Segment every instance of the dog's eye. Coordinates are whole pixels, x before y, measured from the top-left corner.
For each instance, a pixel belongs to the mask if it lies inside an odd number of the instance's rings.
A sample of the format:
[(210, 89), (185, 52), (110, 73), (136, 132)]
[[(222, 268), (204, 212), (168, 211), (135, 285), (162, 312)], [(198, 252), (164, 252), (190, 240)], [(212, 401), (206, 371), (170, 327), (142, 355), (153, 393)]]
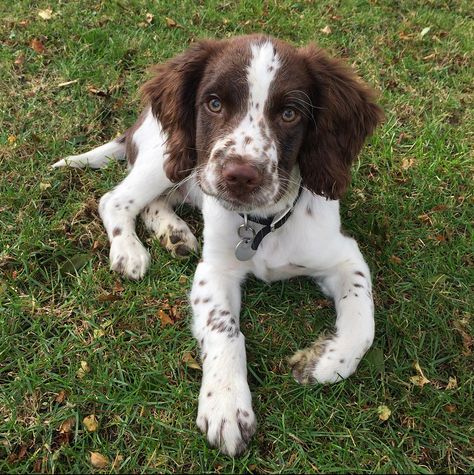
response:
[(216, 97), (212, 97), (207, 104), (210, 111), (214, 113), (219, 113), (222, 109), (222, 104), (219, 98)]
[(288, 107), (284, 109), (281, 116), (283, 121), (287, 122), (291, 122), (295, 120), (297, 116), (297, 114), (295, 110), (292, 108)]

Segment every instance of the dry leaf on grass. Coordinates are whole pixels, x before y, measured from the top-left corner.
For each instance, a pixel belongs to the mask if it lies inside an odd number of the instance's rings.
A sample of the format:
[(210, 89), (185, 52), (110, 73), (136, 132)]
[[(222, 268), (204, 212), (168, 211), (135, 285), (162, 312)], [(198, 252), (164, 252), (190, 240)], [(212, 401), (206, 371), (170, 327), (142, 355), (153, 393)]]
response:
[(57, 394), (55, 398), (55, 402), (61, 404), (65, 401), (66, 397), (66, 393), (64, 390), (60, 390), (58, 394)]
[(165, 17), (166, 23), (169, 28), (171, 28), (178, 27), (178, 23), (173, 19), (168, 17)]
[(90, 452), (90, 461), (93, 467), (101, 469), (105, 468), (108, 466), (109, 462), (108, 458), (104, 456), (98, 452)]
[(194, 369), (201, 370), (201, 368), (199, 364), (193, 357), (190, 352), (186, 352), (183, 356), (182, 360), (186, 363), (187, 366)]
[(332, 30), (329, 25), (327, 25), (319, 31), (321, 31), (321, 33), (328, 35), (332, 33)]
[(412, 167), (415, 163), (415, 159), (413, 158), (404, 158), (402, 161), (401, 168), (404, 170), (406, 170)]
[(382, 405), (377, 408), (377, 412), (381, 421), (387, 421), (391, 415), (392, 412), (391, 411), (386, 405)]
[(163, 327), (169, 325), (173, 325), (174, 323), (174, 322), (167, 313), (160, 309), (159, 312), (159, 318)]
[(81, 361), (80, 366), (81, 367), (77, 370), (76, 375), (79, 379), (83, 379), (86, 375), (86, 374), (90, 372), (90, 367), (87, 362), (88, 361)]
[(452, 389), (456, 389), (458, 387), (457, 378), (455, 377), (449, 377), (448, 383), (445, 389), (448, 390)]
[(52, 19), (53, 13), (51, 8), (46, 8), (48, 9), (40, 10), (38, 12), (38, 16), (43, 19), (46, 20)]
[(83, 423), (86, 428), (88, 432), (93, 432), (97, 431), (98, 427), (98, 421), (95, 415), (91, 414), (92, 415), (87, 416), (83, 419)]
[(410, 381), (421, 388), (423, 388), (425, 384), (431, 383), (429, 382), (431, 381), (427, 379), (424, 374), (418, 362), (415, 362), (414, 365), (415, 370), (417, 371), (418, 375), (410, 377)]
[(75, 425), (75, 418), (73, 417), (71, 417), (62, 422), (59, 428), (59, 432), (62, 434), (66, 434), (71, 432)]
[(41, 40), (40, 40), (36, 38), (32, 39), (30, 43), (30, 47), (36, 52), (40, 54), (42, 54), (45, 50), (45, 48)]

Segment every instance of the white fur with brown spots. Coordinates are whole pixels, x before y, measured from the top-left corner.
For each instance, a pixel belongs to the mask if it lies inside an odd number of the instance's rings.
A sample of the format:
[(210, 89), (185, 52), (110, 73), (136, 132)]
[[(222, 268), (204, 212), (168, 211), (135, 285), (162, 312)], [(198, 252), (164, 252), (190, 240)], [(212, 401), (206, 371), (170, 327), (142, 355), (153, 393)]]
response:
[[(314, 46), (299, 49), (261, 34), (227, 40), (198, 42), (181, 55), (156, 68), (156, 75), (143, 88), (148, 105), (136, 125), (120, 138), (90, 152), (59, 161), (55, 165), (104, 167), (108, 159), (123, 159), (127, 150), (134, 150), (129, 176), (101, 199), (99, 210), (111, 243), (110, 256), (112, 269), (130, 278), (141, 278), (149, 266), (150, 255), (135, 234), (135, 219), (140, 214), (147, 227), (155, 233), (167, 248), (178, 255), (197, 250), (197, 242), (187, 225), (174, 214), (172, 206), (181, 198), (202, 209), (204, 221), (204, 245), (190, 295), (193, 314), (192, 331), (201, 349), (203, 372), (197, 419), (197, 424), (212, 444), (231, 456), (243, 453), (257, 427), (247, 377), (245, 342), (240, 327), (241, 300), (240, 285), (250, 273), (268, 282), (303, 275), (313, 278), (335, 303), (337, 315), (334, 334), (321, 336), (306, 349), (298, 351), (290, 361), (295, 379), (302, 383), (334, 383), (352, 374), (374, 338), (374, 310), (369, 269), (354, 240), (342, 234), (338, 202), (349, 182), (349, 169), (364, 141), (383, 116), (369, 90), (348, 67)], [(284, 226), (265, 237), (253, 258), (247, 261), (237, 261), (234, 251), (240, 239), (236, 231), (243, 222), (237, 210), (266, 218), (291, 206), (297, 195), (301, 180), (303, 191), (291, 216)]]

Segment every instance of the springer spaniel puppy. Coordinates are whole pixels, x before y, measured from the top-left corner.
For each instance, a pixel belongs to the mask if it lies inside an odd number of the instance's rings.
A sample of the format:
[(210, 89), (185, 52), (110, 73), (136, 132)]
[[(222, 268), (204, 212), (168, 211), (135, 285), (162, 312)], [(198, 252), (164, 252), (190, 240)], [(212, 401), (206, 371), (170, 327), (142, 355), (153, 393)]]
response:
[(197, 423), (211, 444), (232, 457), (244, 451), (257, 427), (247, 380), (245, 341), (239, 325), (241, 302), (240, 285), (249, 273), (269, 282), (303, 275), (311, 277), (334, 300), (337, 316), (334, 333), (321, 336), (307, 348), (299, 351), (290, 359), (294, 377), (301, 383), (333, 383), (352, 375), (375, 337), (370, 271), (354, 240), (342, 234), (338, 202), (350, 182), (350, 166), (383, 115), (371, 91), (344, 62), (331, 58), (314, 44), (300, 49), (262, 34), (217, 41), (199, 40), (184, 53), (154, 68), (154, 76), (142, 87), (145, 107), (137, 122), (120, 137), (89, 152), (65, 158), (54, 165), (101, 168), (111, 159), (129, 159), (129, 175), (100, 201), (99, 212), (109, 236), (111, 269), (135, 280), (144, 276), (151, 258), (135, 233), (135, 220), (139, 213), (144, 223), (174, 255), (182, 256), (198, 250), (197, 241), (185, 222), (174, 213), (173, 206), (185, 200), (201, 208), (204, 221), (204, 245), (190, 295), (193, 314), (192, 331), (200, 346), (203, 368)]

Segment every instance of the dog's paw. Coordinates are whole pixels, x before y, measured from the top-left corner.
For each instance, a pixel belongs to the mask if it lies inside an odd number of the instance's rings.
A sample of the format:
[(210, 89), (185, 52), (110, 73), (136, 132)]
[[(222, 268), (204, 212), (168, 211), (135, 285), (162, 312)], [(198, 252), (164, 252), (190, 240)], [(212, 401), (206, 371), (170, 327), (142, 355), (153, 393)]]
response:
[(194, 252), (198, 252), (198, 242), (196, 238), (185, 223), (182, 224), (186, 225), (178, 228), (170, 226), (167, 228), (166, 232), (159, 237), (161, 245), (167, 249), (174, 257), (185, 257)]
[(256, 429), (256, 419), (252, 408), (250, 391), (246, 383), (242, 388), (233, 387), (221, 388), (215, 391), (210, 387), (203, 386), (200, 393), (198, 414), (196, 423), (200, 429), (206, 435), (210, 445), (218, 448), (224, 453), (233, 457), (243, 453), (246, 449), (250, 440)]
[(365, 353), (370, 347), (371, 341), (367, 341), (362, 347), (349, 339), (344, 340), (335, 335), (323, 335), (307, 349), (297, 351), (293, 357), (289, 361), (292, 368), (293, 375), (298, 382), (302, 384), (311, 384), (318, 383), (325, 384), (338, 382), (354, 373), (360, 361)]
[(110, 250), (110, 269), (132, 279), (138, 279), (142, 278), (149, 266), (150, 260), (150, 256), (148, 252), (138, 240), (138, 239), (133, 236), (117, 236), (113, 238)]

